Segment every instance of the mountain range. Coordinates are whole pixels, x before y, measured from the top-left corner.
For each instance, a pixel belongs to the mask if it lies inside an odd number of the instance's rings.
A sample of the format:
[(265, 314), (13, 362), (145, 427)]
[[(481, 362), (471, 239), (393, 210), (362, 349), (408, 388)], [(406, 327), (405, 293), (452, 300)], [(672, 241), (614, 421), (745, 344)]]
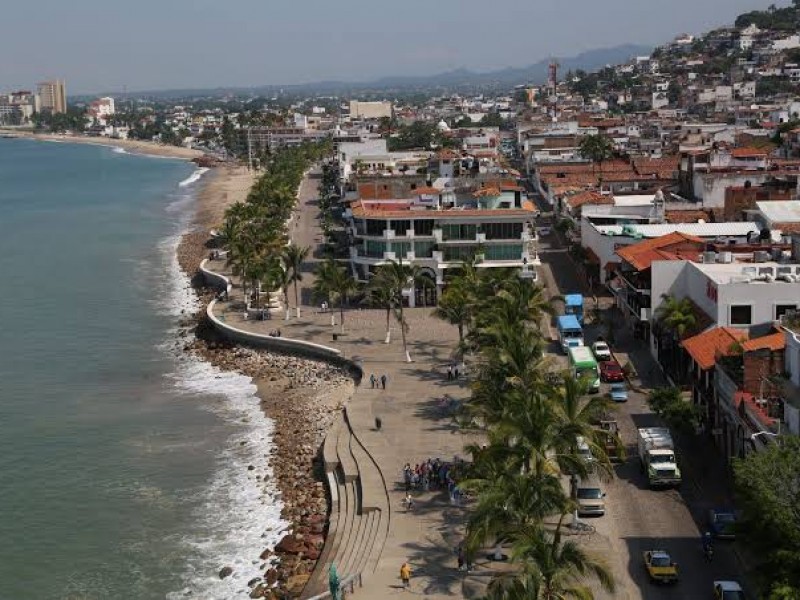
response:
[(623, 63), (636, 56), (649, 54), (653, 47), (634, 44), (625, 44), (616, 46), (586, 51), (570, 57), (547, 58), (523, 67), (512, 67), (484, 72), (477, 72), (462, 68), (433, 75), (417, 76), (389, 76), (370, 81), (323, 81), (289, 85), (269, 85), (249, 87), (231, 87), (227, 88), (144, 91), (124, 96), (145, 96), (156, 98), (192, 97), (252, 94), (257, 95), (326, 93), (353, 94), (398, 92), (403, 93), (426, 90), (484, 90), (511, 87), (524, 84), (543, 84), (547, 78), (548, 65), (554, 60), (558, 61), (561, 74), (571, 70), (595, 71), (605, 66)]

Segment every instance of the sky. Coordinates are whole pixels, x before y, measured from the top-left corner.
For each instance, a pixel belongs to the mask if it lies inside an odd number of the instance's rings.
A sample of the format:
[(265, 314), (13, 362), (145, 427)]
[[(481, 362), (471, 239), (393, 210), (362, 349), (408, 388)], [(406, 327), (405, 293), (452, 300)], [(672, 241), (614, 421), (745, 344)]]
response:
[(125, 91), (292, 84), (327, 80), (364, 81), (393, 75), (429, 75), (461, 67), (479, 71), (532, 64), (550, 56), (569, 57), (586, 50), (633, 43), (656, 46), (683, 32), (694, 33), (732, 23), (737, 14), (773, 4), (788, 6), (788, 0), (491, 0), (405, 0), (397, 3), (380, 0), (140, 0), (122, 3), (117, 0), (38, 0), (34, 3), (4, 2), (0, 22), (0, 90), (31, 88), (38, 81), (51, 78), (66, 79), (68, 94)]

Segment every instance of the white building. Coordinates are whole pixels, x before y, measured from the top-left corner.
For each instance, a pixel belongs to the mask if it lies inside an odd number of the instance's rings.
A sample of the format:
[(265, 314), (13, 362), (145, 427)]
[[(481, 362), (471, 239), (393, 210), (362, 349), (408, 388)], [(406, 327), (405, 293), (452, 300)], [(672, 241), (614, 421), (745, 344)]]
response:
[[(590, 222), (588, 214), (581, 222), (581, 245), (591, 251), (599, 260), (600, 282), (605, 283), (609, 263), (616, 263), (620, 261), (616, 253), (620, 248), (675, 232), (678, 232), (710, 241), (716, 241), (723, 239), (729, 242), (742, 243), (746, 242), (749, 234), (760, 232), (760, 224), (753, 222), (656, 224), (614, 225), (596, 225)], [(649, 207), (620, 207), (619, 213), (608, 215), (622, 219), (626, 211), (630, 213), (629, 221), (637, 217), (644, 220), (644, 211), (649, 209)], [(593, 207), (594, 212), (605, 207)]]
[(734, 262), (728, 263), (722, 262), (698, 263), (680, 260), (654, 261), (651, 266), (652, 278), (651, 294), (653, 315), (657, 312), (664, 294), (679, 298), (688, 298), (713, 320), (715, 325), (745, 328), (769, 324), (777, 320), (788, 311), (796, 311), (800, 305), (800, 264), (782, 259), (778, 262), (770, 261), (748, 263)]
[(351, 100), (349, 106), (351, 118), (370, 119), (375, 119), (392, 116), (392, 103), (388, 101), (377, 101), (367, 102), (355, 100)]

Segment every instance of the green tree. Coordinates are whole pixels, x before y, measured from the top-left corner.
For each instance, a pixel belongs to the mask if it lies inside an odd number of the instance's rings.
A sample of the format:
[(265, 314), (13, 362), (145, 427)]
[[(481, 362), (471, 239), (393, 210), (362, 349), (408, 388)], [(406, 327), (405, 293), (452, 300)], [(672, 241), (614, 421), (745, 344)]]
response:
[(602, 134), (584, 136), (579, 145), (579, 151), (580, 155), (598, 165), (599, 165), (602, 172), (602, 163), (610, 159), (613, 155), (613, 143), (610, 138)]
[(647, 401), (652, 411), (660, 416), (672, 429), (687, 434), (691, 434), (695, 432), (699, 423), (699, 411), (696, 406), (684, 399), (679, 389), (675, 387), (654, 388), (649, 394)]
[(673, 333), (681, 341), (695, 332), (698, 324), (694, 308), (690, 300), (687, 298), (678, 299), (671, 295), (665, 294), (661, 296), (663, 301), (656, 312), (657, 319), (665, 328)]
[(746, 459), (735, 459), (733, 465), (737, 502), (743, 513), (737, 528), (754, 557), (758, 557), (759, 565), (755, 571), (765, 592), (778, 581), (785, 589), (800, 589), (800, 437), (788, 435), (780, 438), (780, 443), (771, 443), (762, 451), (749, 453)]
[(289, 276), (289, 282), (293, 284), (296, 314), (296, 318), (300, 318), (300, 306), (298, 288), (298, 283), (303, 280), (302, 265), (310, 252), (310, 248), (296, 245), (292, 243), (285, 248), (283, 254), (283, 261)]
[(401, 257), (399, 261), (391, 260), (379, 267), (377, 276), (391, 291), (395, 308), (395, 315), (401, 330), (403, 350), (407, 362), (412, 362), (407, 345), (407, 332), (409, 327), (405, 317), (403, 291), (410, 286), (413, 294), (413, 286), (420, 281), (420, 268), (415, 265), (404, 264)]
[(396, 307), (396, 297), (392, 282), (389, 278), (385, 276), (385, 272), (379, 270), (370, 280), (367, 285), (366, 290), (365, 302), (371, 307), (385, 310), (385, 325), (386, 329), (384, 343), (389, 344), (391, 340), (391, 334), (390, 321), (392, 312)]
[(440, 297), (437, 307), (433, 312), (434, 316), (447, 322), (457, 327), (459, 338), (459, 344), (463, 346), (464, 340), (464, 328), (469, 323), (470, 315), (469, 304), (470, 298), (461, 285), (451, 285)]
[(344, 307), (357, 288), (357, 283), (349, 274), (346, 267), (341, 265), (331, 258), (319, 264), (316, 270), (316, 278), (313, 286), (312, 295), (316, 298), (325, 298), (332, 304), (335, 300), (339, 305), (341, 333), (345, 330), (344, 314)]

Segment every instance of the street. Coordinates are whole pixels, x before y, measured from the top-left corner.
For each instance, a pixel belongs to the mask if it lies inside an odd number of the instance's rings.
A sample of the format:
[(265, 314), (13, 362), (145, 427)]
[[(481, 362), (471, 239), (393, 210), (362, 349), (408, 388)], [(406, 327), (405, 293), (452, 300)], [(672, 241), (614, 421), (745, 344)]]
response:
[[(583, 519), (596, 528), (596, 534), (579, 538), (595, 553), (605, 559), (613, 571), (617, 586), (616, 593), (609, 594), (594, 586), (596, 598), (648, 598), (712, 598), (712, 581), (720, 579), (741, 580), (741, 567), (730, 542), (715, 541), (713, 561), (708, 564), (702, 553), (701, 537), (708, 508), (718, 505), (713, 500), (725, 497), (724, 490), (708, 489), (706, 460), (711, 460), (701, 451), (688, 456), (684, 448), (678, 448), (678, 457), (684, 480), (679, 489), (649, 490), (645, 473), (641, 473), (636, 446), (636, 428), (662, 425), (648, 407), (645, 394), (629, 390), (629, 401), (617, 405), (617, 418), (621, 436), (628, 453), (627, 459), (616, 466), (614, 479), (604, 483), (606, 498), (606, 513), (603, 517)], [(565, 248), (560, 247), (557, 236), (553, 233), (540, 239), (541, 277), (551, 294), (587, 293)], [(647, 386), (658, 386), (660, 376), (645, 346), (620, 328), (615, 333), (616, 343), (611, 346), (625, 363), (629, 354)], [(649, 582), (642, 558), (644, 550), (667, 550), (678, 564), (679, 580), (677, 584), (665, 586)], [(597, 325), (591, 322), (584, 327), (586, 344), (591, 344), (601, 333)], [(590, 296), (585, 302), (585, 312), (589, 321), (594, 306)], [(543, 214), (537, 225), (552, 225), (549, 215)], [(567, 364), (554, 342), (549, 349)], [(610, 298), (600, 297), (601, 308), (611, 305)], [(606, 393), (608, 385), (602, 384), (600, 394)], [(544, 212), (550, 207), (539, 205)]]

